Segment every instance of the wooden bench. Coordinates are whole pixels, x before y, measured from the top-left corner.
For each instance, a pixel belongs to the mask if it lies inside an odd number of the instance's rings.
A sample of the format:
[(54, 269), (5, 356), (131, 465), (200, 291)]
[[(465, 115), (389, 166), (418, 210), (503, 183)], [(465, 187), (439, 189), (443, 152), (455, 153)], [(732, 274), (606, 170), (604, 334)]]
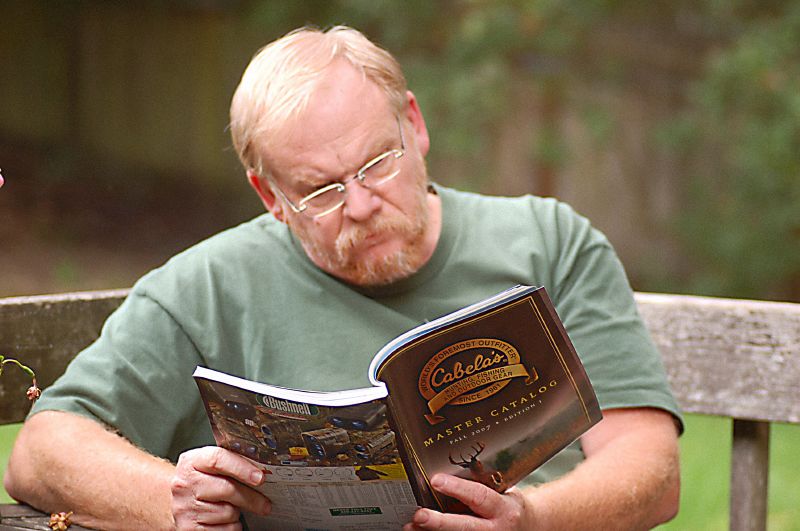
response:
[[(769, 447), (769, 427), (771, 422), (800, 423), (800, 304), (737, 300), (687, 296), (637, 293), (636, 299), (643, 317), (662, 353), (672, 387), (683, 410), (690, 413), (733, 418), (730, 494), (730, 530), (766, 530)], [(128, 290), (116, 290), (58, 295), (0, 299), (0, 353), (23, 361), (35, 369), (42, 387), (48, 386), (62, 373), (73, 356), (96, 337), (104, 320), (124, 299)], [(21, 372), (10, 366), (0, 380), (0, 424), (22, 422), (29, 408), (24, 392), (30, 383)]]

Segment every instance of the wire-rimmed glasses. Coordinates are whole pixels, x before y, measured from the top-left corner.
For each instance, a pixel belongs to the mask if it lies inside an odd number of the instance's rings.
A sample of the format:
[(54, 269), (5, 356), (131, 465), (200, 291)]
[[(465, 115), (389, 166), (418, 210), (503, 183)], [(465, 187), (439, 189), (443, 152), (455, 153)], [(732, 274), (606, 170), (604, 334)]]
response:
[(402, 128), (398, 119), (397, 121), (401, 145), (400, 149), (392, 149), (375, 157), (362, 166), (355, 175), (342, 181), (324, 186), (300, 199), (297, 204), (291, 201), (275, 182), (271, 175), (267, 174), (266, 177), (275, 191), (281, 198), (296, 213), (304, 213), (315, 219), (325, 216), (339, 209), (345, 202), (347, 191), (346, 185), (354, 180), (358, 180), (359, 184), (364, 187), (370, 189), (378, 187), (394, 179), (400, 172), (399, 160), (405, 153), (404, 138)]

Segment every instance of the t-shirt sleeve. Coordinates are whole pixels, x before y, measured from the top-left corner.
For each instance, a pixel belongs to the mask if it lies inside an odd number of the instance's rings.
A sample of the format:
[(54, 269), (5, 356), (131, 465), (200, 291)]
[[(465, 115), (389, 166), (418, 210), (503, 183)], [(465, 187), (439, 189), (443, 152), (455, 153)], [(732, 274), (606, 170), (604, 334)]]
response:
[(652, 407), (670, 411), (681, 424), (680, 412), (668, 384), (660, 355), (640, 316), (623, 266), (607, 238), (566, 205), (560, 203), (555, 220), (558, 246), (556, 262), (551, 276), (553, 280), (552, 297), (556, 307), (593, 383), (602, 409), (633, 407)]
[[(673, 415), (681, 431), (683, 423), (679, 409), (670, 389), (659, 353), (641, 319), (624, 268), (607, 238), (564, 203), (550, 203), (553, 207), (540, 222), (547, 227), (548, 236), (544, 238), (549, 267), (546, 287), (593, 384), (601, 409), (649, 407), (665, 410)], [(549, 482), (569, 472), (584, 458), (580, 443), (578, 440), (519, 483), (521, 487)]]
[(206, 419), (197, 415), (204, 411), (191, 375), (196, 365), (201, 363), (197, 350), (182, 328), (162, 306), (144, 293), (134, 290), (104, 325), (100, 337), (76, 357), (61, 377), (51, 386), (46, 388), (32, 410), (31, 415), (44, 410), (59, 410), (79, 414), (113, 427), (131, 442), (153, 454), (175, 460), (181, 451), (198, 445), (202, 441), (214, 442)]

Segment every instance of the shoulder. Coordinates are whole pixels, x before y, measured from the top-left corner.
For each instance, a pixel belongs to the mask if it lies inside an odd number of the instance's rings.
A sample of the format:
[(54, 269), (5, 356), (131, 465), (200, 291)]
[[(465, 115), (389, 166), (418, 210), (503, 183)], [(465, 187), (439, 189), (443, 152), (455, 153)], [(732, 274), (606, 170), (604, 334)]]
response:
[(484, 211), (504, 211), (525, 212), (544, 218), (576, 218), (585, 219), (576, 212), (569, 204), (552, 197), (543, 197), (530, 194), (515, 196), (492, 195), (461, 190), (437, 185), (436, 190), (446, 204), (463, 207), (469, 206)]
[(194, 245), (170, 258), (166, 263), (143, 276), (134, 287), (135, 293), (153, 296), (157, 294), (164, 296), (171, 294), (187, 296), (187, 291), (181, 291), (186, 288), (195, 293), (206, 291), (202, 288), (220, 284), (234, 286), (238, 280), (258, 269), (266, 271), (286, 254), (286, 248), (291, 246), (291, 240), (285, 226), (270, 215), (265, 214), (218, 233)]
[(458, 218), (460, 224), (475, 223), (493, 230), (523, 230), (540, 240), (554, 240), (562, 244), (568, 242), (587, 238), (605, 241), (604, 236), (594, 229), (588, 219), (567, 203), (552, 197), (544, 197), (527, 194), (519, 196), (496, 196), (457, 190), (450, 188), (437, 186), (437, 191), (442, 197), (443, 209), (448, 209), (452, 215)]
[(249, 252), (261, 253), (268, 252), (271, 247), (279, 246), (290, 243), (286, 235), (286, 226), (269, 214), (264, 214), (233, 227), (222, 231), (194, 245), (172, 258), (169, 262), (189, 262), (197, 260), (201, 261), (230, 253), (245, 254)]

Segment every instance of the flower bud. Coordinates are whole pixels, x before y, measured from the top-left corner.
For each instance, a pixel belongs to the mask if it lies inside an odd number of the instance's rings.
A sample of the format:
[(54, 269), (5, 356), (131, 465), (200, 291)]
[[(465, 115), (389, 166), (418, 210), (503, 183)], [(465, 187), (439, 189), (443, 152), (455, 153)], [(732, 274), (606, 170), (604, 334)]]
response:
[(67, 513), (63, 512), (55, 513), (51, 514), (50, 521), (48, 525), (52, 530), (57, 531), (67, 531), (71, 524), (71, 517), (73, 513), (72, 511)]
[(37, 385), (34, 380), (33, 386), (29, 387), (26, 394), (28, 399), (32, 402), (35, 402), (41, 395), (41, 389)]

